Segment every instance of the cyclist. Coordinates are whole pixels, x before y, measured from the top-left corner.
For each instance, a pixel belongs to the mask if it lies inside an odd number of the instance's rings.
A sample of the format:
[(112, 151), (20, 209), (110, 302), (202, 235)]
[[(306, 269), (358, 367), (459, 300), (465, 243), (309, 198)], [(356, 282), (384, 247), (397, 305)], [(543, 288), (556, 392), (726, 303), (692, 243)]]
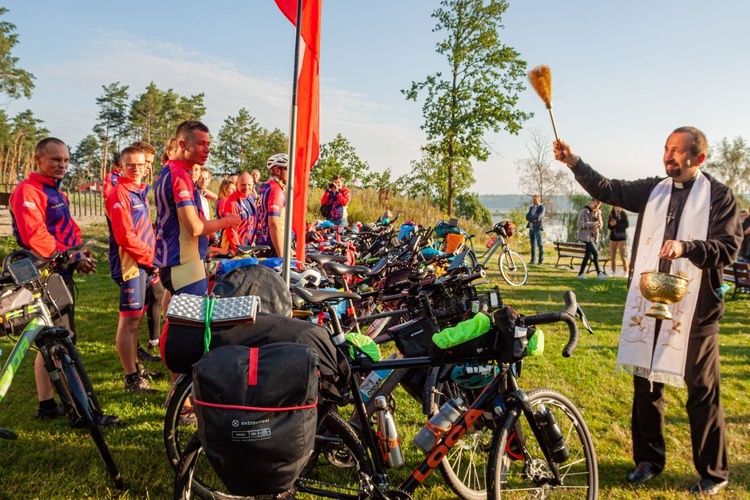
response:
[(270, 172), (271, 176), (262, 186), (259, 191), (258, 222), (256, 233), (256, 244), (271, 246), (270, 257), (283, 256), (285, 220), (284, 208), (286, 204), (286, 175), (289, 161), (287, 154), (279, 153), (270, 157), (267, 162), (267, 167)]
[[(68, 199), (60, 189), (60, 183), (68, 169), (70, 156), (66, 144), (60, 139), (49, 137), (42, 140), (36, 145), (34, 159), (38, 171), (30, 173), (29, 178), (18, 184), (11, 194), (10, 205), (14, 236), (21, 247), (43, 258), (49, 258), (57, 251), (64, 251), (83, 242), (80, 229), (71, 216)], [(65, 414), (61, 404), (55, 402), (53, 389), (48, 375), (44, 367), (41, 355), (37, 354), (34, 369), (39, 404), (35, 416), (41, 419), (52, 419)], [(55, 325), (68, 327), (72, 337), (75, 334), (74, 307), (72, 304), (67, 313), (55, 320)], [(96, 271), (95, 261), (91, 258), (79, 256), (74, 269), (83, 274), (90, 274)], [(60, 272), (72, 296), (74, 286), (72, 277), (73, 267)], [(114, 425), (120, 422), (118, 417), (103, 415), (100, 425)]]
[(164, 285), (171, 294), (186, 293), (203, 296), (208, 290), (204, 262), (208, 244), (208, 236), (226, 227), (237, 227), (240, 216), (232, 215), (216, 220), (208, 220), (202, 209), (199, 193), (190, 173), (194, 164), (203, 165), (207, 161), (210, 150), (209, 130), (202, 122), (187, 119), (179, 125), (176, 132), (177, 149), (157, 177), (155, 184), (155, 196), (157, 216), (156, 229), (155, 265), (160, 268), (160, 274)]
[(239, 226), (235, 229), (231, 228), (227, 228), (224, 233), (224, 238), (228, 246), (232, 251), (236, 251), (238, 245), (252, 245), (255, 238), (255, 234), (257, 218), (257, 210), (255, 200), (253, 193), (253, 183), (251, 174), (244, 172), (238, 176), (237, 186), (237, 190), (230, 195), (222, 206), (220, 217), (223, 217), (228, 214), (237, 214), (240, 218)]
[(145, 299), (147, 284), (150, 280), (148, 275), (153, 273), (154, 234), (151, 222), (149, 205), (147, 197), (149, 186), (141, 183), (146, 171), (145, 151), (135, 146), (130, 146), (121, 151), (121, 161), (123, 168), (123, 176), (107, 198), (105, 203), (109, 233), (109, 260), (111, 276), (120, 288), (119, 318), (116, 339), (116, 347), (125, 374), (124, 389), (131, 392), (141, 393), (156, 392), (140, 374), (141, 369), (137, 362), (137, 333), (145, 308)]

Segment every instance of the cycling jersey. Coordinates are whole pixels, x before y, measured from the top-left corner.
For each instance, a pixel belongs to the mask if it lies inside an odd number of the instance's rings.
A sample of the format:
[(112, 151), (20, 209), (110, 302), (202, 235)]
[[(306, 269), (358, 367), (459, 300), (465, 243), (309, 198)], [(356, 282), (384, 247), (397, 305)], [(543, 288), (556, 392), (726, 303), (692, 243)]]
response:
[(156, 222), (156, 242), (154, 260), (154, 264), (161, 268), (198, 261), (202, 263), (208, 247), (208, 236), (191, 236), (186, 228), (180, 223), (177, 210), (183, 207), (194, 207), (200, 219), (205, 220), (198, 190), (190, 175), (191, 166), (180, 160), (170, 160), (160, 172), (156, 179), (154, 188), (157, 215)]
[(106, 199), (122, 177), (122, 173), (112, 170), (106, 175), (103, 181), (102, 192), (104, 199)]
[(128, 281), (137, 276), (141, 268), (150, 270), (153, 266), (154, 246), (155, 241), (154, 232), (150, 217), (150, 211), (147, 195), (150, 187), (145, 184), (137, 184), (126, 177), (122, 177), (120, 181), (114, 188), (106, 200), (105, 206), (109, 231), (109, 257), (110, 273), (112, 277)]
[(32, 172), (27, 180), (20, 182), (13, 191), (10, 198), (10, 208), (14, 235), (19, 245), (41, 257), (48, 258), (56, 251), (64, 251), (83, 242), (80, 229), (71, 216), (68, 199), (59, 188), (60, 181), (37, 172)]
[(232, 250), (236, 250), (237, 245), (252, 245), (255, 235), (257, 219), (256, 218), (257, 209), (255, 203), (255, 198), (251, 192), (247, 198), (244, 198), (238, 190), (227, 198), (225, 203), (221, 206), (220, 218), (230, 214), (237, 214), (240, 218), (240, 222), (236, 230), (230, 227), (225, 229), (223, 238)]
[(286, 193), (279, 180), (278, 178), (272, 177), (262, 185), (259, 191), (260, 199), (258, 206), (256, 236), (256, 245), (267, 245), (273, 247), (268, 224), (268, 218), (273, 216), (281, 218), (281, 226), (285, 227), (285, 218), (284, 209), (286, 202)]

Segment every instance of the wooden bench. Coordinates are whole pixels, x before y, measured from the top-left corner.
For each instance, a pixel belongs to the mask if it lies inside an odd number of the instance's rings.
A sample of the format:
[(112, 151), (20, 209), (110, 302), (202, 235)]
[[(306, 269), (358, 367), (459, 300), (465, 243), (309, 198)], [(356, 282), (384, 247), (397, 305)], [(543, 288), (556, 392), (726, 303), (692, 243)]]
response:
[(740, 262), (736, 262), (729, 266), (725, 267), (723, 271), (723, 281), (734, 285), (733, 293), (731, 298), (734, 299), (737, 292), (750, 294), (750, 266), (748, 263)]
[[(555, 267), (558, 267), (561, 258), (570, 258), (570, 262), (567, 266), (574, 270), (573, 260), (576, 259), (582, 260), (585, 254), (585, 244), (581, 242), (563, 242), (557, 241), (553, 243), (558, 257)], [(607, 264), (611, 259), (608, 257), (603, 257), (600, 252), (599, 262), (600, 264), (600, 268), (604, 273)], [(590, 260), (587, 267), (586, 272), (590, 272), (593, 264), (593, 260)]]

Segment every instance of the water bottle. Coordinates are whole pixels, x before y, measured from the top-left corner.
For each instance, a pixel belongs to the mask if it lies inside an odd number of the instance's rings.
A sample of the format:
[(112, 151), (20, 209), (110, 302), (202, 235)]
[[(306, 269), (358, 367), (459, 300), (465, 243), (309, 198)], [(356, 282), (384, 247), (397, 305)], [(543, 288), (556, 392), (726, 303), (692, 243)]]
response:
[(413, 439), (414, 444), (426, 454), (432, 449), (436, 442), (450, 427), (461, 415), (461, 407), (463, 404), (462, 398), (455, 398), (444, 403), (437, 414), (433, 415)]
[(559, 463), (565, 462), (569, 456), (569, 451), (567, 447), (562, 433), (553, 415), (551, 410), (540, 404), (539, 408), (534, 415), (536, 423), (538, 424), (542, 432), (543, 438), (550, 450), (553, 461)]
[(392, 468), (401, 467), (404, 463), (404, 459), (394, 419), (388, 408), (385, 396), (376, 396), (375, 403), (377, 414), (377, 436), (379, 440), (380, 448), (383, 458), (387, 460), (388, 467)]

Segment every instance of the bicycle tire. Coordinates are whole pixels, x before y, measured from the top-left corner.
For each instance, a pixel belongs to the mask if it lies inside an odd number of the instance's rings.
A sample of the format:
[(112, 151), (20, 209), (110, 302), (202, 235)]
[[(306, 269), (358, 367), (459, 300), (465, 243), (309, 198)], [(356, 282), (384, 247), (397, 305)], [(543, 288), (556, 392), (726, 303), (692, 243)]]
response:
[(498, 266), (502, 276), (507, 283), (512, 286), (521, 286), (525, 284), (528, 278), (528, 270), (525, 262), (519, 254), (512, 250), (504, 250), (501, 254), (498, 260)]
[[(317, 491), (336, 492), (357, 492), (360, 484), (360, 477), (363, 473), (369, 477), (373, 475), (373, 466), (356, 430), (334, 411), (329, 411), (320, 425), (313, 453), (295, 483), (294, 489), (313, 494)], [(212, 500), (238, 500), (244, 498), (253, 498), (232, 495), (224, 491), (224, 486), (213, 471), (203, 453), (194, 432), (190, 439), (185, 441), (183, 461), (178, 466), (178, 478), (189, 478), (189, 493), (198, 498)], [(332, 466), (326, 454), (335, 453), (339, 460), (351, 461), (351, 467)], [(181, 484), (181, 490), (188, 484)]]
[(98, 419), (98, 413), (84, 386), (80, 372), (64, 348), (59, 347), (54, 349), (52, 355), (60, 365), (60, 381), (66, 389), (69, 396), (68, 401), (91, 435), (98, 452), (113, 483), (118, 490), (123, 490), (122, 478), (109, 448), (103, 435)]
[[(485, 475), (488, 455), (494, 432), (494, 422), (483, 417), (477, 421), (439, 463), (438, 468), (449, 487), (461, 498), (468, 500), (478, 500), (487, 498)], [(445, 402), (459, 396), (466, 403), (474, 401), (478, 395), (479, 391), (464, 388), (452, 380), (442, 381), (437, 381), (431, 391), (430, 416), (436, 414)]]
[[(580, 412), (570, 400), (559, 392), (548, 389), (534, 389), (527, 394), (533, 413), (541, 404), (551, 410), (564, 436), (570, 455), (564, 462), (557, 464), (563, 485), (552, 485), (553, 476), (540, 444), (536, 439), (529, 421), (529, 416), (533, 422), (533, 415), (527, 416), (519, 411), (508, 412), (502, 427), (495, 433), (490, 451), (487, 475), (488, 499), (542, 497), (585, 498), (591, 500), (598, 498), (598, 473), (596, 456), (591, 435)], [(518, 440), (519, 433), (523, 438)]]
[(182, 412), (184, 403), (192, 396), (192, 377), (189, 375), (183, 375), (174, 383), (166, 404), (166, 408), (163, 434), (166, 453), (170, 464), (176, 471), (183, 456), (183, 451), (189, 440), (197, 428), (195, 423), (183, 422), (180, 417)]

